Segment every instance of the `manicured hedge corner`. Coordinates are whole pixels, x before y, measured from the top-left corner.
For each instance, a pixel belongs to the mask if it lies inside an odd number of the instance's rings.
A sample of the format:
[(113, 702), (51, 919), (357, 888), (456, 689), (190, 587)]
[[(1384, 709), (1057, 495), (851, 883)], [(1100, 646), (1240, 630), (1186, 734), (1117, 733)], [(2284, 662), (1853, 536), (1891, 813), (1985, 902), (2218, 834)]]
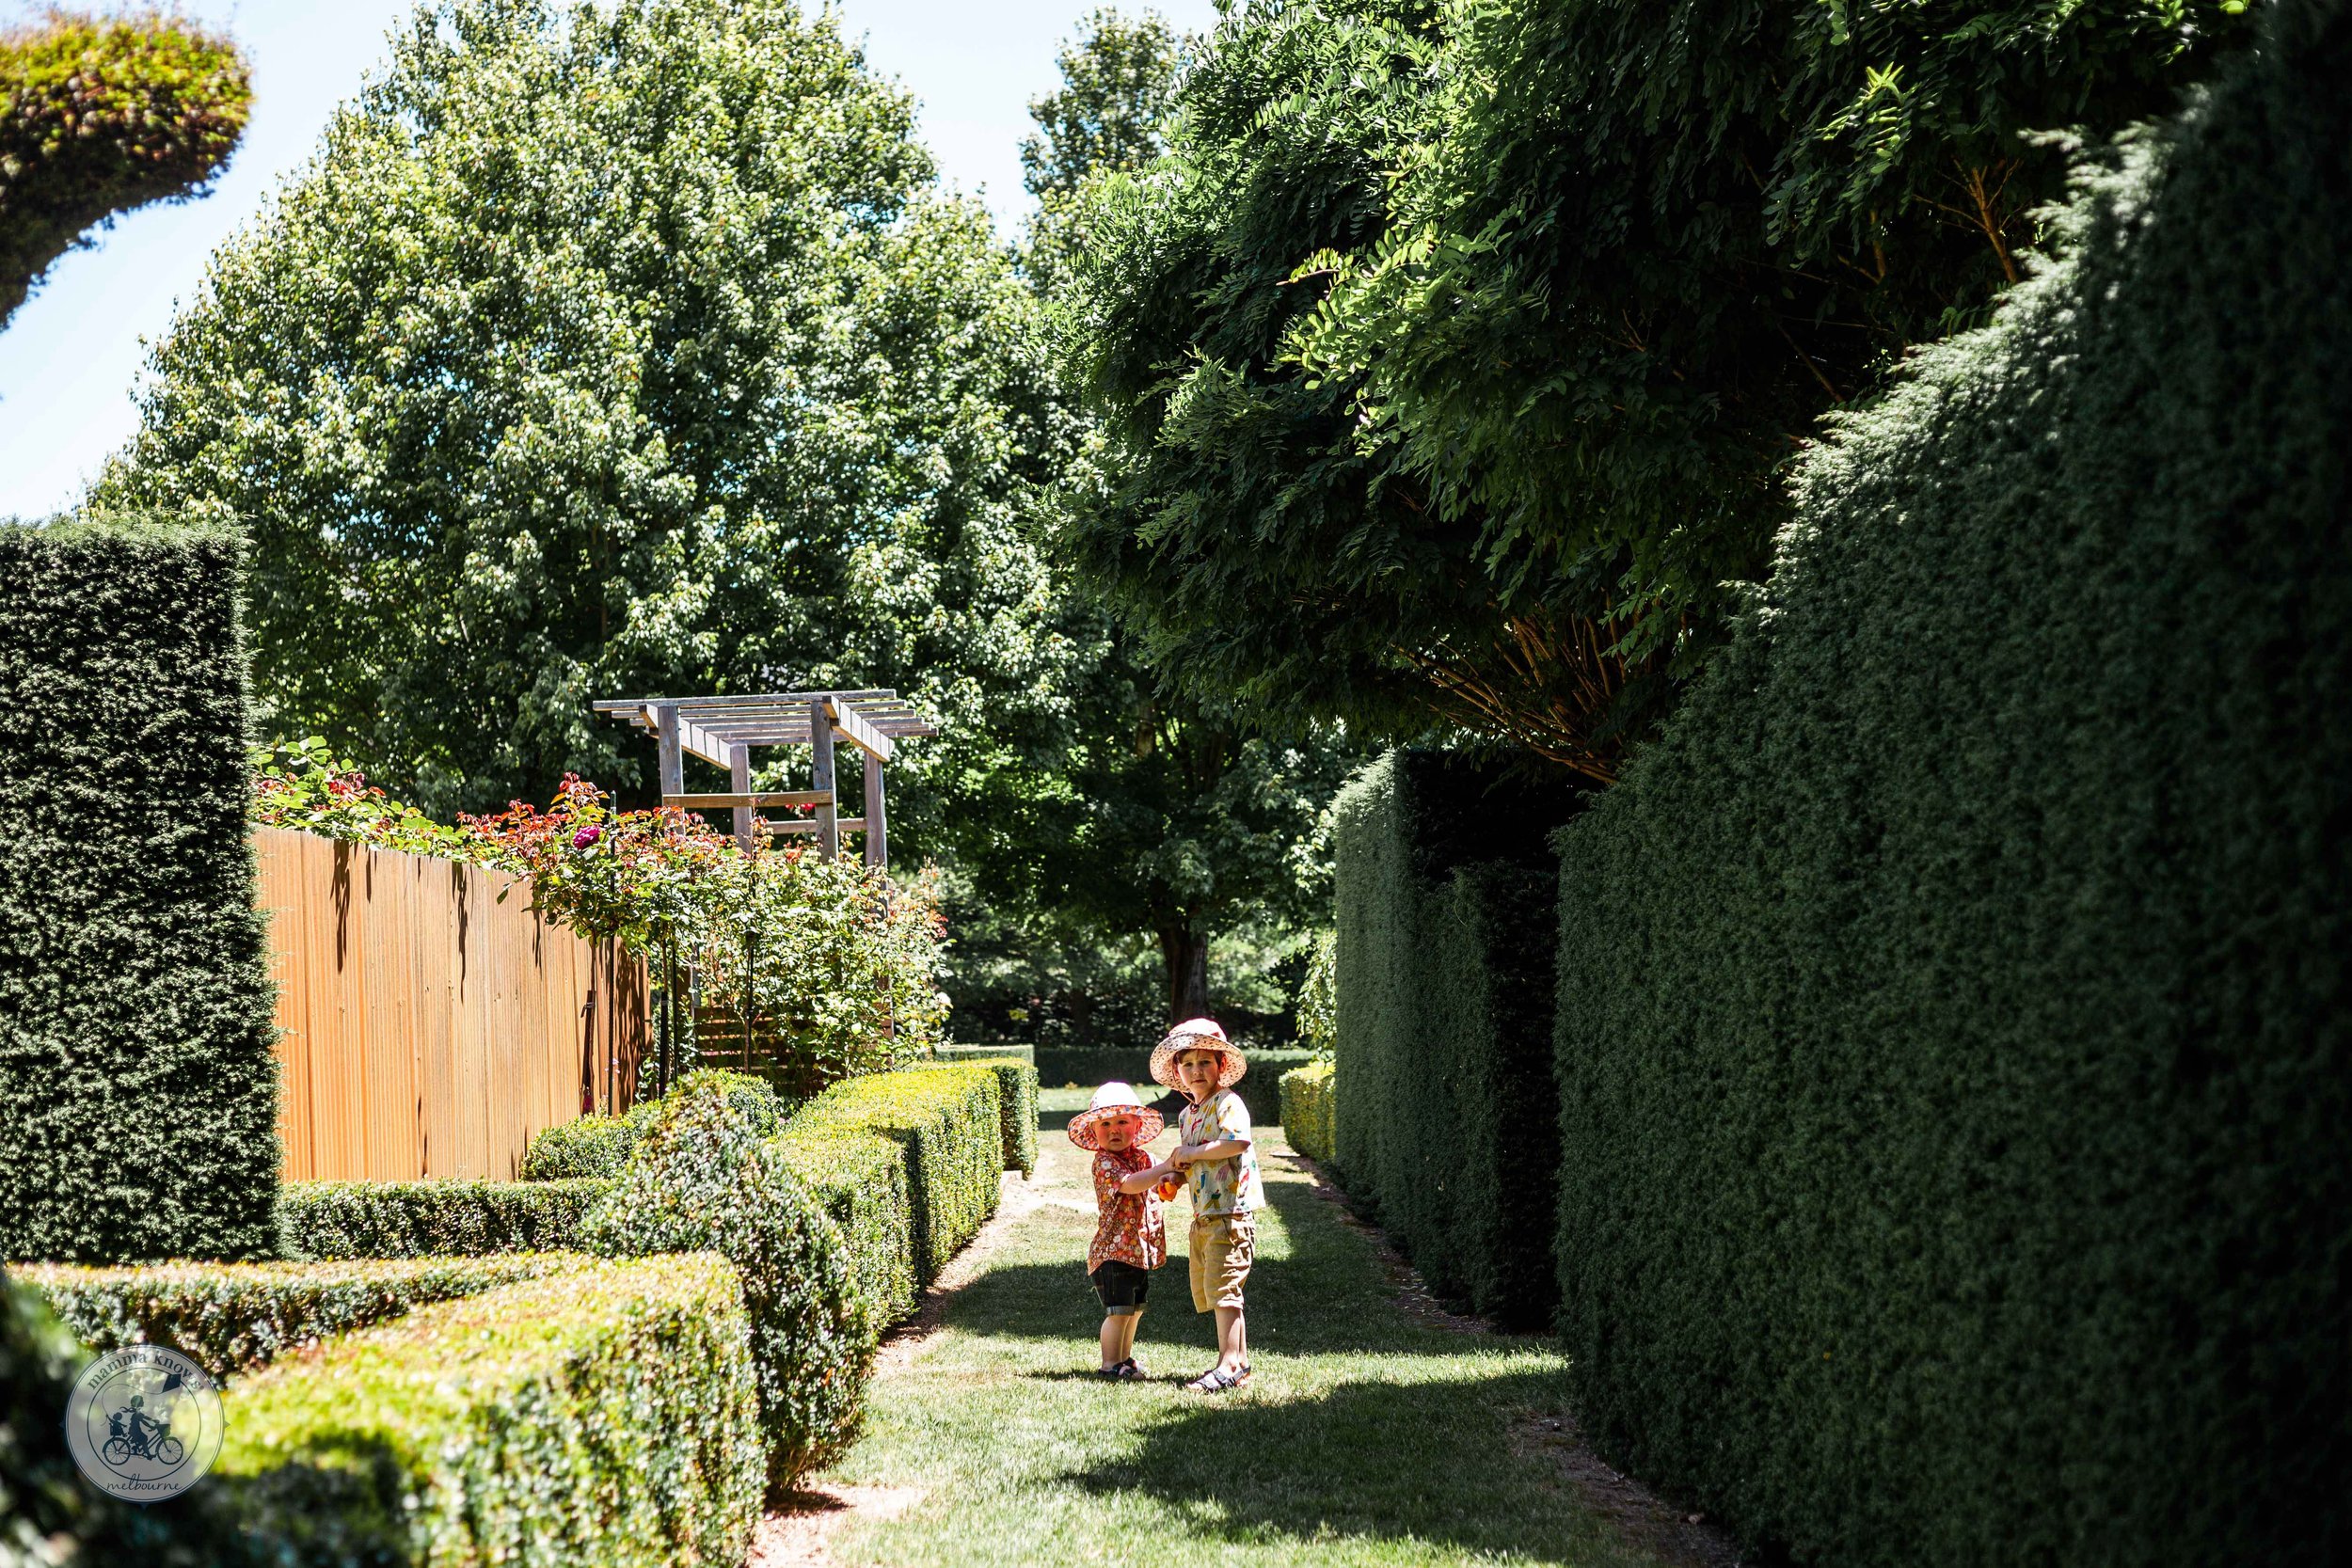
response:
[(578, 1180), (537, 1181), (431, 1180), (409, 1182), (288, 1182), (279, 1202), (280, 1256), (294, 1259), (392, 1259), (567, 1250), (576, 1247), (578, 1231), (588, 1212), (612, 1189), (612, 1180)]
[(223, 1518), (217, 1497), (206, 1487), (146, 1508), (115, 1501), (84, 1482), (66, 1446), (63, 1417), (72, 1385), (87, 1359), (87, 1352), (47, 1308), (39, 1291), (0, 1275), (0, 1563), (15, 1565), (134, 1562), (164, 1568), (240, 1568), (254, 1562), (232, 1521)]
[(1003, 1164), (999, 1076), (993, 1068), (961, 1066), (917, 1068), (851, 1079), (833, 1085), (788, 1119), (783, 1137), (787, 1150), (803, 1138), (860, 1133), (899, 1147), (908, 1171), (909, 1230), (914, 1288), (926, 1288), (953, 1256), (975, 1236), (997, 1205)]
[(1654, 747), (1560, 844), (1561, 1322), (1583, 1418), (1605, 1452), (1799, 1562), (2324, 1565), (2352, 1552), (2352, 8), (2289, 2), (2264, 8), (2266, 37), (2183, 117), (2098, 156), (2053, 230), (2065, 258), (2011, 292), (1990, 327), (1919, 353), (1902, 384), (1800, 461), (1798, 506), (1761, 602)]
[(40, 1291), (66, 1326), (93, 1351), (147, 1341), (179, 1348), (216, 1373), (227, 1374), (267, 1364), (285, 1350), (395, 1317), (420, 1306), (601, 1263), (579, 1254), (541, 1253), (488, 1257), (291, 1263), (174, 1263), (119, 1268), (33, 1264), (17, 1270), (18, 1278)]
[(0, 528), (0, 1258), (118, 1261), (171, 1257), (268, 1257), (279, 1167), (273, 1002), (249, 842), (246, 656), (239, 628), (240, 556), (234, 534), (175, 525), (127, 522)]
[(960, 1060), (956, 1065), (987, 1068), (998, 1074), (1004, 1169), (1019, 1171), (1025, 1178), (1034, 1173), (1037, 1162), (1039, 1075), (1033, 1064), (1026, 1057), (977, 1057)]
[[(782, 1488), (844, 1448), (855, 1433), (875, 1340), (873, 1322), (857, 1289), (840, 1231), (787, 1164), (781, 1148), (762, 1136), (762, 1125), (715, 1074), (691, 1073), (679, 1082), (613, 1189), (582, 1227), (581, 1246), (607, 1256), (697, 1251), (718, 1252), (736, 1266), (749, 1320), (752, 1359), (757, 1373), (757, 1418), (770, 1485)], [(992, 1103), (987, 1129), (992, 1165), (998, 1137)]]
[(285, 1361), (236, 1383), (226, 1396), (227, 1444), (207, 1488), (220, 1490), (261, 1548), (290, 1563), (643, 1564), (739, 1564), (757, 1517), (763, 1478), (750, 1330), (736, 1272), (718, 1257), (703, 1254), (607, 1264), (421, 1308), (391, 1323), (327, 1341), (318, 1355)]
[(1332, 1160), (1333, 1063), (1316, 1060), (1285, 1072), (1279, 1080), (1282, 1129), (1293, 1148), (1308, 1158), (1326, 1164)]

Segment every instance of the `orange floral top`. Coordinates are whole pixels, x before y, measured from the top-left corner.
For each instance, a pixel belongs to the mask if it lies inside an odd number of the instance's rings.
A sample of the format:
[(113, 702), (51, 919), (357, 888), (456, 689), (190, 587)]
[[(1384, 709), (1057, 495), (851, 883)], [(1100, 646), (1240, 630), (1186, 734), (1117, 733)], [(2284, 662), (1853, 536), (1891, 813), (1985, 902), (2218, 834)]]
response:
[(1155, 1268), (1166, 1260), (1167, 1249), (1163, 1204), (1155, 1193), (1127, 1194), (1119, 1189), (1123, 1178), (1146, 1169), (1155, 1163), (1152, 1154), (1139, 1147), (1121, 1151), (1098, 1150), (1092, 1167), (1099, 1216), (1098, 1227), (1087, 1257), (1089, 1275), (1106, 1259), (1117, 1259), (1146, 1270)]

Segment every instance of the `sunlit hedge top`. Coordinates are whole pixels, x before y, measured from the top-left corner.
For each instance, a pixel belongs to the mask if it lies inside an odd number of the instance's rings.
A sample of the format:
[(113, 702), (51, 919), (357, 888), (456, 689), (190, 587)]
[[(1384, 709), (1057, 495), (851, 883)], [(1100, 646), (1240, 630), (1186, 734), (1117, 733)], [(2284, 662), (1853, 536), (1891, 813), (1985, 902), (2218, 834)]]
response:
[(245, 128), (252, 95), (246, 65), (230, 41), (183, 21), (154, 14), (101, 20), (54, 13), (33, 25), (0, 35), (0, 325), (22, 303), (32, 281), (88, 229), (120, 211), (159, 199), (193, 196), (222, 168)]

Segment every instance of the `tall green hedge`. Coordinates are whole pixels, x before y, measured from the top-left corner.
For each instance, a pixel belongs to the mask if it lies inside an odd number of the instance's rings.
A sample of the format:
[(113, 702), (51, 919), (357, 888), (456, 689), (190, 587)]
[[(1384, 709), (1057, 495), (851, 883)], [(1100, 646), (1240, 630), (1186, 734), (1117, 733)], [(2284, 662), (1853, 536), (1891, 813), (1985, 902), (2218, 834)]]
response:
[(1557, 1168), (1557, 1101), (1549, 1068), (1555, 882), (1543, 832), (1577, 808), (1577, 797), (1520, 783), (1447, 754), (1396, 752), (1361, 771), (1335, 805), (1337, 1009), (1334, 1131), (1343, 1180), (1370, 1203), (1435, 1291), (1517, 1328), (1548, 1323), (1554, 1294), (1552, 1177)]
[(118, 1262), (150, 1258), (269, 1256), (279, 1166), (272, 1001), (247, 832), (246, 656), (239, 630), (240, 550), (232, 535), (171, 524), (0, 525), (0, 1258)]
[(1990, 328), (1929, 352), (1885, 404), (1853, 416), (1803, 465), (1800, 513), (1761, 603), (1655, 752), (1561, 835), (1562, 1318), (1584, 1419), (1607, 1453), (1808, 1563), (2325, 1564), (2352, 1556), (2352, 12), (2317, 1), (2277, 6), (2266, 42), (2186, 115), (2094, 163), (2061, 229), (2068, 260), (2019, 289)]

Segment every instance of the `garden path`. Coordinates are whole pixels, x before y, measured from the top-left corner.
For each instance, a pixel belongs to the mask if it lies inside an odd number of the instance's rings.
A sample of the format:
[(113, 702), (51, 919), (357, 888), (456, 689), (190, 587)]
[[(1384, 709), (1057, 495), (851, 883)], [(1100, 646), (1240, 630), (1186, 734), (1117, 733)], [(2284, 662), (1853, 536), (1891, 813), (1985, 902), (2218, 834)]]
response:
[(1191, 1312), (1181, 1249), (1189, 1212), (1182, 1199), (1170, 1207), (1171, 1263), (1156, 1275), (1136, 1353), (1154, 1381), (1121, 1386), (1091, 1378), (1098, 1314), (1082, 1271), (1094, 1212), (1084, 1158), (1060, 1133), (1085, 1091), (1060, 1089), (1042, 1096), (1041, 1167), (1030, 1182), (1009, 1177), (1003, 1212), (941, 1283), (923, 1317), (883, 1349), (864, 1437), (793, 1513), (770, 1516), (753, 1548), (754, 1568), (811, 1564), (1012, 1568), (1068, 1563), (1287, 1565), (1572, 1564), (1579, 1568), (1727, 1568), (1737, 1559), (1717, 1535), (1670, 1512), (1582, 1450), (1568, 1418), (1564, 1360), (1547, 1340), (1491, 1335), (1434, 1307), (1375, 1232), (1356, 1222), (1272, 1129), (1262, 1130), (1269, 1202), (1250, 1291), (1253, 1385), (1216, 1400), (1184, 1392), (1178, 1384), (1214, 1360), (1208, 1320)]

